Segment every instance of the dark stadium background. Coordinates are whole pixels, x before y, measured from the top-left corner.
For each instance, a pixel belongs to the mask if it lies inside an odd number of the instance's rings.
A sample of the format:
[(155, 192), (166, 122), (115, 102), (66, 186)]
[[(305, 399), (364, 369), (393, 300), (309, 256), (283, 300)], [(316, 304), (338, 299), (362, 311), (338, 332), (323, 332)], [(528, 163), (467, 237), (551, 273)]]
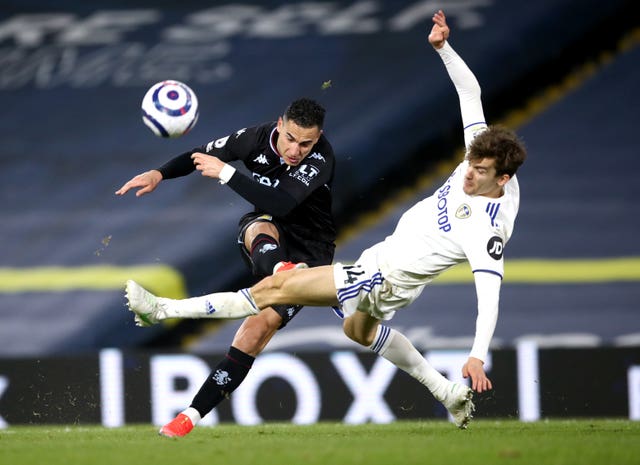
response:
[[(0, 168), (0, 377), (6, 364), (95, 356), (103, 348), (217, 355), (226, 349), (238, 324), (191, 321), (146, 329), (136, 328), (124, 304), (123, 283), (129, 277), (139, 280), (156, 292), (184, 296), (233, 289), (252, 282), (234, 245), (237, 220), (250, 206), (228, 189), (194, 175), (162, 184), (152, 196), (116, 198), (114, 191), (135, 174), (160, 165), (169, 157), (245, 126), (276, 118), (291, 99), (304, 95), (318, 99), (328, 110), (325, 131), (336, 151), (338, 160), (334, 208), (340, 229), (337, 259), (353, 261), (361, 250), (388, 235), (404, 208), (431, 192), (461, 155), (462, 137), (457, 98), (441, 63), (426, 41), (432, 11), (443, 7), (453, 30), (451, 41), (481, 82), (487, 120), (516, 126), (529, 148), (529, 159), (519, 175), (523, 197), (515, 233), (507, 248), (507, 261), (524, 264), (524, 278), (504, 284), (494, 348), (508, 351), (525, 339), (551, 350), (568, 348), (632, 351), (622, 372), (637, 362), (640, 343), (640, 279), (638, 151), (640, 40), (631, 1), (545, 0), (536, 2), (480, 1), (442, 1), (232, 2), (104, 1), (92, 2), (0, 1), (0, 94), (2, 101)], [(469, 348), (473, 332), (475, 297), (470, 277), (464, 282), (445, 282), (431, 287), (412, 307), (393, 321), (423, 350)], [(139, 105), (145, 91), (153, 82), (169, 78), (184, 80), (197, 92), (201, 107), (200, 122), (190, 134), (178, 140), (159, 140), (142, 124)], [(307, 309), (273, 340), (270, 350), (327, 354), (336, 349), (358, 350), (340, 335), (340, 322), (326, 309)], [(570, 263), (566, 276), (550, 278), (550, 270)], [(527, 268), (528, 260), (541, 260), (540, 266)]]

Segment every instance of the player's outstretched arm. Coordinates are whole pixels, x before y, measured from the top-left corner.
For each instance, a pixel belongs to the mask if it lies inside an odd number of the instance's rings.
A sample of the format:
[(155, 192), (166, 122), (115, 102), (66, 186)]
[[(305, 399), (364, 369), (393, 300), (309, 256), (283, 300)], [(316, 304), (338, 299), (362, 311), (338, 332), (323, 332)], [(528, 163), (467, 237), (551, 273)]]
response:
[(484, 365), (497, 322), (499, 310), (499, 299), (501, 284), (500, 276), (486, 272), (478, 271), (473, 274), (478, 302), (478, 314), (476, 320), (476, 328), (474, 340), (467, 363), (463, 366), (462, 373), (465, 378), (471, 377), (472, 388), (478, 392), (482, 392), (492, 389), (492, 384), (484, 370)]
[(163, 178), (161, 173), (157, 170), (151, 170), (140, 174), (131, 179), (115, 192), (116, 195), (123, 195), (132, 189), (138, 188), (136, 195), (138, 197), (151, 192), (154, 190)]
[(445, 42), (449, 38), (450, 30), (446, 22), (446, 18), (443, 11), (439, 10), (438, 12), (434, 14), (432, 18), (433, 23), (432, 29), (428, 37), (429, 42), (436, 50), (442, 48)]
[(485, 119), (481, 99), (481, 89), (476, 77), (464, 61), (455, 51), (448, 42), (450, 30), (446, 22), (446, 17), (440, 9), (432, 18), (434, 24), (429, 35), (429, 41), (442, 60), (458, 94), (464, 131), (465, 145), (467, 149), (475, 136), (486, 129), (487, 125)]

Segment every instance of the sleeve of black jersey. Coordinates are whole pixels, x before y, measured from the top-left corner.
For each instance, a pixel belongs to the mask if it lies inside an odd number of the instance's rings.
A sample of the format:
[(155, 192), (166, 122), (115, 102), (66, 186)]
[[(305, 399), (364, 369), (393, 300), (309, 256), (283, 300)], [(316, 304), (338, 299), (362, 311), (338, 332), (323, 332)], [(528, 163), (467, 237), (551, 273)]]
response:
[(204, 153), (218, 157), (222, 161), (226, 163), (233, 161), (243, 159), (244, 155), (250, 153), (250, 149), (256, 137), (256, 128), (244, 128), (228, 136), (214, 140), (204, 145), (183, 153), (173, 158), (157, 169), (161, 172), (163, 179), (171, 179), (187, 175), (196, 170), (190, 155), (197, 152)]
[(171, 179), (187, 175), (194, 171), (195, 167), (191, 155), (198, 150), (193, 150), (184, 153), (173, 158), (157, 169), (162, 175), (163, 179)]
[(258, 183), (240, 172), (236, 171), (227, 184), (231, 188), (258, 209), (272, 215), (281, 217), (287, 214), (296, 207), (298, 203), (295, 198), (285, 191)]
[(236, 171), (228, 183), (231, 188), (259, 209), (275, 216), (285, 216), (301, 203), (315, 190), (330, 182), (333, 176), (333, 156), (324, 157), (319, 153), (307, 157), (299, 166), (293, 167), (282, 175), (276, 188), (263, 185)]
[(209, 143), (202, 152), (218, 157), (222, 162), (229, 162), (239, 160), (243, 161), (249, 157), (257, 144), (260, 134), (258, 127), (250, 127), (239, 130), (228, 136)]

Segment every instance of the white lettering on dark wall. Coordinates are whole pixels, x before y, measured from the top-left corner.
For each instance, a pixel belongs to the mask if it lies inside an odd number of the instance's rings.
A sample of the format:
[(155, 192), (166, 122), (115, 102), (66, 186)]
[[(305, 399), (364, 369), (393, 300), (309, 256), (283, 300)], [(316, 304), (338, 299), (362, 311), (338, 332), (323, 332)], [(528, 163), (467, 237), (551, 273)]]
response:
[(520, 420), (525, 421), (536, 421), (540, 419), (541, 412), (540, 399), (540, 380), (538, 346), (535, 340), (529, 339), (523, 339), (517, 343), (518, 407)]
[(338, 371), (354, 398), (344, 418), (344, 422), (351, 424), (357, 424), (369, 422), (378, 423), (388, 423), (395, 420), (395, 416), (384, 399), (384, 395), (396, 372), (396, 367), (388, 361), (381, 357), (377, 358), (371, 370), (367, 374), (354, 352), (333, 352), (330, 357), (333, 364)]
[[(259, 358), (243, 384), (230, 396), (231, 418), (224, 418), (240, 424), (256, 424), (265, 421), (258, 404), (266, 399), (260, 392), (264, 383), (276, 377), (290, 387), (284, 391), (287, 404), (295, 407), (290, 417), (291, 422), (305, 424), (323, 421), (329, 409), (346, 423), (386, 423), (395, 419), (393, 405), (386, 400), (389, 388), (397, 382), (400, 371), (381, 357), (374, 358), (370, 364), (362, 360), (358, 352), (344, 350), (328, 352), (320, 365), (313, 359), (278, 352), (269, 352)], [(137, 417), (140, 422), (140, 412), (132, 414), (132, 399), (136, 399), (135, 410), (144, 409), (143, 415), (156, 425), (165, 424), (189, 404), (205, 379), (210, 375), (211, 367), (202, 357), (191, 354), (153, 354), (148, 359), (148, 366), (133, 366), (119, 349), (103, 349), (99, 355), (98, 375), (99, 387), (94, 378), (86, 379), (86, 385), (73, 387), (87, 392), (100, 391), (100, 406), (96, 405), (93, 397), (88, 404), (68, 405), (73, 410), (86, 412), (93, 420), (93, 412), (97, 406), (103, 426), (118, 427)], [(33, 417), (30, 412), (16, 406), (17, 399), (41, 398), (38, 389), (69, 389), (68, 378), (47, 380), (45, 384), (30, 387), (36, 392), (21, 392), (22, 383), (11, 383), (14, 378), (18, 380), (40, 375), (40, 359), (35, 367), (32, 360), (27, 359), (18, 365), (0, 365), (0, 429), (16, 424), (32, 423)], [(518, 413), (521, 421), (538, 421), (541, 417), (540, 386), (544, 386), (543, 376), (555, 377), (554, 371), (541, 371), (538, 361), (538, 345), (532, 340), (523, 341), (518, 344), (515, 368), (508, 376), (513, 376), (518, 388)], [(607, 381), (615, 392), (621, 391), (620, 379), (626, 378), (628, 415), (631, 420), (640, 421), (640, 364), (618, 367), (615, 375), (607, 374)], [(470, 383), (462, 375), (460, 368), (467, 360), (468, 350), (431, 350), (422, 354), (435, 369), (455, 382)], [(198, 424), (211, 426), (220, 422), (219, 412), (215, 409)], [(345, 396), (348, 401), (337, 410), (324, 401), (337, 395)], [(484, 365), (488, 373), (492, 371), (492, 353), (489, 353)], [(609, 413), (612, 417), (618, 415), (617, 403)], [(327, 376), (327, 363), (336, 370)], [(632, 361), (627, 354), (617, 360)], [(125, 392), (125, 385), (139, 387)], [(149, 377), (141, 376), (148, 369)], [(49, 419), (57, 418), (53, 411)], [(407, 378), (408, 383), (418, 382)]]
[[(311, 368), (301, 360), (289, 354), (275, 352), (264, 355), (257, 360), (247, 378), (230, 399), (234, 421), (240, 424), (258, 424), (264, 421), (259, 412), (257, 404), (260, 387), (270, 378), (277, 377), (287, 382), (291, 387), (296, 398), (296, 411), (291, 419), (292, 423), (307, 424), (319, 421), (322, 404), (322, 386), (316, 378)], [(328, 355), (341, 380), (345, 383), (354, 399), (344, 414), (343, 422), (354, 424), (370, 422), (383, 423), (394, 421), (395, 417), (384, 397), (397, 371), (394, 365), (380, 357), (367, 372), (355, 353), (348, 351), (337, 351)], [(162, 425), (169, 421), (189, 403), (198, 390), (202, 381), (209, 376), (210, 368), (204, 360), (197, 356), (189, 354), (153, 355), (150, 359), (151, 422), (156, 425)], [(111, 427), (124, 425), (124, 377), (122, 355), (117, 349), (104, 349), (101, 354), (102, 414), (102, 424)], [(455, 375), (459, 366), (466, 358), (466, 351), (432, 351), (426, 356), (437, 369), (448, 374), (456, 381), (465, 382)], [(220, 422), (215, 409), (201, 421), (200, 425), (213, 425)], [(0, 397), (9, 384), (8, 378), (0, 376)], [(8, 427), (6, 423), (0, 416), (0, 427)], [(184, 382), (180, 385), (175, 381), (179, 379)], [(115, 405), (117, 412), (111, 411)]]
[[(318, 35), (323, 36), (358, 35), (386, 32), (399, 33), (423, 26), (430, 21), (430, 15), (415, 12), (436, 11), (440, 6), (432, 1), (412, 2), (390, 15), (384, 12), (380, 1), (364, 0), (351, 3), (338, 4), (334, 2), (291, 2), (270, 8), (262, 5), (232, 4), (204, 9), (177, 18), (173, 23), (164, 24), (171, 19), (160, 9), (99, 10), (83, 17), (73, 13), (43, 13), (14, 15), (0, 21), (0, 90), (10, 90), (30, 86), (41, 89), (48, 89), (63, 86), (78, 88), (106, 85), (117, 87), (146, 85), (170, 74), (175, 79), (204, 84), (213, 84), (229, 80), (235, 72), (229, 61), (235, 38), (270, 40)], [(469, 18), (479, 17), (478, 8), (489, 5), (488, 0), (470, 0), (462, 5), (451, 5), (448, 17), (455, 22), (456, 18), (469, 24)], [(138, 42), (139, 34), (147, 34), (145, 42)]]
[[(8, 388), (9, 384), (9, 380), (8, 378), (4, 376), (0, 376), (0, 397), (1, 399), (6, 389)], [(8, 425), (6, 421), (0, 415), (0, 429), (2, 428), (6, 428)]]
[(124, 390), (124, 379), (122, 367), (123, 361), (122, 353), (117, 349), (104, 349), (99, 353), (100, 373), (100, 389), (102, 424), (107, 427), (118, 427), (123, 425), (125, 421)]
[(629, 419), (637, 421), (640, 421), (640, 365), (635, 365), (628, 368), (628, 388), (629, 410)]
[(260, 388), (268, 379), (276, 377), (285, 381), (292, 389), (295, 398), (296, 409), (291, 419), (292, 424), (310, 424), (319, 422), (322, 404), (321, 388), (311, 368), (301, 360), (293, 355), (275, 352), (263, 355), (257, 359), (247, 377), (230, 398), (232, 411), (235, 420), (238, 424), (247, 425), (255, 425), (264, 421), (259, 412), (257, 399)]
[[(174, 416), (185, 408), (191, 401), (200, 388), (202, 382), (209, 376), (210, 368), (206, 362), (200, 358), (189, 354), (179, 354), (177, 355), (155, 355), (150, 360), (151, 408), (151, 415), (152, 423), (156, 425), (162, 425), (172, 420)], [(204, 424), (212, 425), (218, 423), (218, 413), (214, 410), (203, 419)], [(176, 379), (186, 380), (186, 388), (176, 388)]]
[(229, 46), (223, 43), (204, 46), (191, 46), (171, 44), (158, 44), (150, 47), (141, 43), (121, 43), (105, 47), (86, 49), (71, 47), (47, 46), (35, 49), (0, 47), (0, 90), (16, 89), (31, 86), (41, 89), (49, 89), (64, 86), (83, 88), (107, 85), (118, 87), (146, 85), (170, 75), (175, 79), (202, 84), (211, 84), (228, 80), (234, 74), (230, 64), (222, 60), (229, 52)]

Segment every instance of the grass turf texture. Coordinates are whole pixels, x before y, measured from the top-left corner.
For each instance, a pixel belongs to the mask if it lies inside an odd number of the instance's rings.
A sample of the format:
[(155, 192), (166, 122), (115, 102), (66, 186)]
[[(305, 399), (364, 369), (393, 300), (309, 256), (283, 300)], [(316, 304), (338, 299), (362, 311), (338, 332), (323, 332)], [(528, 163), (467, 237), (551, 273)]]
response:
[(25, 465), (118, 464), (154, 465), (175, 464), (185, 465), (206, 463), (278, 465), (287, 464), (338, 464), (342, 465), (361, 464), (484, 464), (614, 464), (619, 465), (640, 463), (640, 422), (617, 420), (591, 420), (543, 421), (534, 423), (480, 420), (473, 422), (468, 430), (462, 431), (443, 421), (399, 422), (386, 425), (347, 425), (339, 423), (323, 423), (307, 426), (284, 424), (266, 424), (251, 427), (232, 425), (196, 428), (188, 437), (168, 440), (157, 435), (157, 428), (147, 425), (140, 425), (111, 429), (94, 426), (16, 426), (0, 431), (0, 463)]

